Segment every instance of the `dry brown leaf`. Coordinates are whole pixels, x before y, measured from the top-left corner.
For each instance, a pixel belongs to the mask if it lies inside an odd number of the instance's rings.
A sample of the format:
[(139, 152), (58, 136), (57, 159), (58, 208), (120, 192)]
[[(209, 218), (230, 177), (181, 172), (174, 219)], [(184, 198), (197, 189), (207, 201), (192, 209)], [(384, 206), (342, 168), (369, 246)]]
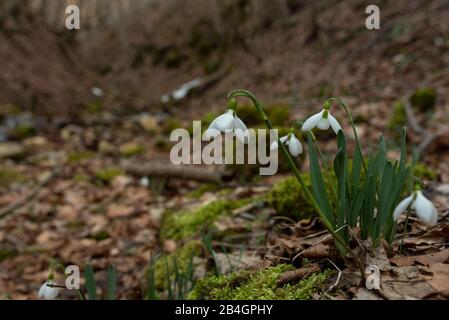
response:
[(437, 263), (433, 265), (432, 265), (429, 269), (427, 269), (433, 273), (432, 277), (428, 282), (433, 288), (439, 292), (444, 296), (449, 298), (449, 264)]
[(310, 259), (316, 259), (325, 258), (329, 256), (329, 246), (322, 243), (320, 243), (316, 245), (308, 248), (301, 254), (302, 257)]
[(434, 253), (424, 255), (414, 256), (397, 256), (389, 259), (391, 263), (397, 266), (410, 266), (418, 263), (425, 266), (431, 266), (438, 263), (443, 263), (449, 259), (449, 249), (447, 249), (442, 251)]
[(119, 204), (113, 204), (108, 207), (107, 216), (110, 218), (117, 218), (126, 217), (130, 215), (134, 212), (134, 208), (133, 207)]
[(169, 239), (164, 241), (163, 246), (165, 252), (170, 253), (174, 252), (176, 250), (177, 246), (175, 241)]

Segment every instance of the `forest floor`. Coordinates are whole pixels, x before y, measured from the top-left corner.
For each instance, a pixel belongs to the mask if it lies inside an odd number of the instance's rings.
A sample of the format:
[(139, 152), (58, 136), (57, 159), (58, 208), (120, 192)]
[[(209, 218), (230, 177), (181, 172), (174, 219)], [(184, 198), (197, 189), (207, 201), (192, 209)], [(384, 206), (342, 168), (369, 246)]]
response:
[[(203, 66), (189, 62), (173, 68), (152, 62), (154, 53), (146, 53), (140, 68), (130, 68), (130, 58), (114, 62), (109, 45), (91, 55), (93, 67), (83, 59), (68, 59), (54, 34), (42, 26), (22, 33), (1, 33), (0, 61), (9, 61), (0, 74), (5, 85), (0, 94), (0, 299), (33, 299), (47, 277), (52, 260), (78, 265), (83, 272), (86, 263), (93, 265), (100, 295), (105, 293), (108, 265), (113, 264), (118, 274), (118, 299), (149, 298), (148, 281), (154, 272), (156, 290), (160, 298), (168, 298), (167, 274), (175, 278), (174, 257), (184, 275), (192, 256), (193, 275), (185, 275), (188, 285), (193, 279), (198, 283), (193, 292), (181, 292), (184, 298), (348, 299), (449, 298), (449, 132), (447, 127), (449, 111), (449, 43), (445, 37), (448, 29), (447, 11), (438, 3), (398, 1), (386, 9), (382, 34), (361, 32), (364, 11), (348, 2), (336, 2), (335, 6), (347, 13), (334, 17), (331, 10), (323, 9), (316, 19), (318, 30), (308, 32), (308, 10), (295, 12), (285, 24), (274, 24), (269, 30), (248, 36), (251, 49), (239, 47), (230, 51), (218, 70), (204, 76)], [(181, 127), (191, 129), (192, 120), (202, 120), (204, 127), (225, 108), (227, 91), (238, 88), (250, 89), (260, 98), (280, 128), (319, 111), (323, 99), (332, 93), (342, 98), (351, 108), (365, 153), (369, 153), (382, 133), (386, 136), (389, 156), (397, 159), (399, 134), (402, 126), (408, 125), (408, 142), (420, 148), (422, 155), (417, 175), (422, 179), (425, 193), (435, 204), (439, 213), (439, 224), (428, 229), (412, 215), (400, 253), (401, 234), (405, 221), (400, 219), (398, 236), (391, 247), (384, 246), (370, 255), (358, 254), (366, 263), (380, 266), (382, 290), (370, 291), (359, 285), (361, 276), (351, 263), (340, 259), (332, 242), (283, 164), (278, 175), (266, 178), (259, 177), (255, 165), (226, 168), (232, 175), (226, 179), (205, 182), (146, 173), (144, 168), (167, 162), (170, 148), (169, 135), (172, 130)], [(160, 96), (199, 76), (209, 84), (177, 102), (162, 103)], [(132, 48), (165, 47), (164, 40), (178, 38), (175, 20), (184, 21), (176, 15), (164, 22), (175, 26), (157, 39), (131, 39)], [(254, 128), (262, 125), (259, 116), (242, 101), (239, 111), (245, 123)], [(323, 133), (319, 137), (325, 153), (334, 154), (336, 150), (335, 136)], [(341, 121), (351, 150), (354, 142), (348, 122), (340, 109), (332, 112)], [(308, 159), (304, 156), (297, 160), (302, 172), (308, 173)], [(91, 88), (98, 85), (103, 91), (102, 97), (92, 95)], [(194, 50), (184, 43), (179, 46), (188, 57)], [(224, 168), (207, 167), (203, 173), (220, 172)], [(181, 31), (188, 33), (195, 28), (194, 20)], [(62, 298), (77, 298), (73, 292), (63, 291)], [(111, 70), (105, 75), (91, 75), (99, 69)], [(209, 14), (204, 8), (197, 20)], [(56, 281), (63, 282), (62, 274), (58, 271)], [(83, 66), (74, 67), (73, 61), (82, 61)], [(215, 38), (214, 33), (205, 35), (208, 41)], [(46, 69), (48, 59), (55, 67)], [(178, 37), (187, 40), (189, 33)]]

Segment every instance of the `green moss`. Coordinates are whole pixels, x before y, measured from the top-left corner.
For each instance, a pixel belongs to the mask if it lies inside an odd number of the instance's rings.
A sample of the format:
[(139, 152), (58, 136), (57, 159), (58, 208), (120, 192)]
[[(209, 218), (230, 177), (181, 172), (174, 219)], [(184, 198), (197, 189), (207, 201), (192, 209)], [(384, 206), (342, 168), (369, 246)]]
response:
[(132, 157), (143, 153), (144, 151), (145, 153), (145, 147), (142, 145), (138, 143), (132, 142), (124, 144), (121, 146), (120, 147), (120, 152), (121, 156), (126, 157)]
[(120, 168), (114, 167), (110, 167), (97, 171), (95, 174), (96, 179), (97, 179), (101, 182), (107, 184), (109, 183), (116, 177), (123, 174), (123, 172)]
[(179, 119), (172, 117), (168, 117), (170, 118), (165, 119), (163, 123), (162, 122), (161, 133), (165, 135), (170, 135), (173, 130), (177, 129), (182, 127), (181, 121)]
[(436, 93), (434, 89), (430, 88), (422, 88), (417, 90), (413, 93), (413, 94), (410, 99), (411, 104), (418, 109), (423, 112), (429, 111), (434, 107), (436, 99)]
[[(289, 122), (290, 114), (291, 110), (289, 105), (266, 105), (264, 109), (273, 126), (283, 126)], [(244, 121), (247, 126), (254, 126), (261, 125), (265, 128), (263, 120), (260, 115), (256, 108), (252, 105), (242, 105), (237, 108), (237, 115)]]
[(167, 287), (167, 271), (169, 274), (171, 279), (173, 279), (175, 274), (174, 263), (175, 260), (177, 265), (181, 272), (185, 272), (189, 264), (192, 257), (197, 257), (201, 255), (202, 247), (203, 249), (202, 243), (198, 240), (192, 240), (180, 247), (174, 252), (160, 257), (155, 261), (154, 266), (154, 273), (156, 289), (159, 291), (164, 291)]
[[(276, 183), (267, 195), (267, 203), (276, 210), (279, 215), (286, 216), (296, 220), (310, 217), (316, 214), (315, 209), (306, 196), (303, 190), (296, 179), (293, 176)], [(332, 208), (335, 206), (335, 197), (332, 191), (332, 188), (327, 179), (324, 179), (326, 185), (328, 197)], [(310, 175), (305, 173), (302, 177), (307, 187), (311, 188), (311, 184)]]
[(435, 180), (436, 179), (438, 175), (437, 172), (426, 165), (422, 163), (417, 163), (414, 168), (414, 170), (413, 175), (422, 179), (433, 180)]
[(91, 102), (86, 105), (86, 109), (87, 113), (93, 114), (101, 112), (103, 108), (102, 104), (100, 100), (96, 100)]
[(400, 131), (402, 127), (406, 124), (406, 114), (404, 106), (402, 102), (399, 101), (394, 104), (393, 109), (393, 113), (392, 117), (391, 117), (388, 125), (390, 129), (394, 130), (398, 130)]
[(7, 186), (13, 183), (21, 182), (25, 180), (27, 178), (22, 173), (12, 169), (6, 168), (1, 168), (0, 166), (0, 186)]
[(154, 146), (157, 150), (162, 151), (169, 151), (171, 146), (166, 137), (162, 137), (160, 136), (155, 140), (154, 145)]
[(74, 152), (68, 155), (67, 160), (68, 163), (71, 164), (77, 164), (84, 160), (90, 159), (93, 157), (93, 153), (88, 151), (77, 151), (79, 152)]
[(87, 182), (89, 181), (89, 177), (87, 175), (81, 174), (76, 174), (73, 179), (75, 180), (73, 181), (80, 182)]
[(194, 210), (168, 211), (163, 215), (160, 234), (162, 240), (167, 239), (179, 240), (198, 234), (205, 229), (209, 231), (213, 227), (213, 223), (218, 217), (231, 214), (232, 210), (242, 206), (248, 202), (248, 200), (218, 200)]
[(201, 197), (201, 196), (207, 192), (217, 191), (218, 190), (218, 186), (216, 184), (210, 183), (203, 183), (195, 189), (190, 192), (186, 195), (187, 197), (196, 199)]
[(6, 246), (0, 246), (0, 262), (1, 262), (8, 258), (16, 255), (17, 253), (13, 248)]
[(302, 280), (296, 284), (287, 284), (281, 287), (277, 287), (277, 282), (280, 276), (286, 271), (294, 269), (291, 265), (283, 264), (277, 266), (261, 270), (256, 272), (246, 271), (237, 272), (224, 276), (211, 276), (197, 282), (195, 287), (188, 296), (188, 299), (195, 300), (203, 299), (210, 300), (304, 300), (311, 299), (314, 293), (318, 293), (323, 289), (332, 273), (329, 269), (319, 274), (314, 274)]
[(34, 136), (36, 133), (36, 129), (30, 125), (22, 124), (13, 129), (11, 133), (10, 134), (13, 139), (22, 140), (29, 137)]
[(108, 231), (106, 230), (101, 230), (91, 235), (91, 238), (96, 240), (99, 241), (104, 240), (110, 238), (110, 235)]

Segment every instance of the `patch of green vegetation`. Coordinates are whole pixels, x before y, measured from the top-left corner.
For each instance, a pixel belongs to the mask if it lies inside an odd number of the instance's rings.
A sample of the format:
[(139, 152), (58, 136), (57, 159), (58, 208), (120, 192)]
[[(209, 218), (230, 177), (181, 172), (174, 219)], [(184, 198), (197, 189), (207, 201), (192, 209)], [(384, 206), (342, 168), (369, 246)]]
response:
[(0, 246), (0, 262), (1, 262), (10, 257), (12, 257), (16, 255), (17, 253), (14, 249), (8, 246)]
[(120, 168), (114, 167), (110, 167), (97, 171), (95, 174), (96, 179), (100, 182), (105, 184), (109, 184), (114, 178), (123, 174), (123, 172)]
[[(275, 184), (271, 190), (268, 193), (266, 197), (268, 204), (276, 210), (279, 215), (285, 216), (297, 220), (311, 217), (316, 214), (315, 208), (310, 202), (295, 177), (289, 177)], [(324, 177), (323, 177), (326, 186), (329, 202), (330, 200), (331, 207), (335, 207), (336, 200), (330, 182)], [(302, 177), (307, 187), (311, 189), (311, 181), (309, 173), (303, 173)]]
[(206, 20), (200, 21), (192, 27), (189, 44), (190, 47), (193, 52), (196, 59), (202, 66), (206, 73), (213, 73), (219, 69), (228, 50), (228, 46), (227, 39), (217, 31), (215, 26), (212, 21)]
[(126, 157), (132, 157), (141, 154), (145, 152), (145, 147), (142, 145), (138, 143), (134, 142), (130, 142), (130, 143), (123, 144), (119, 149), (121, 156)]
[(87, 175), (81, 174), (77, 174), (74, 176), (74, 180), (77, 182), (87, 182), (89, 181), (89, 177)]
[(196, 199), (199, 198), (207, 192), (217, 191), (218, 190), (218, 186), (216, 184), (210, 183), (203, 183), (195, 189), (188, 193), (187, 196), (187, 197)]
[(436, 101), (436, 93), (434, 89), (430, 88), (422, 88), (417, 90), (412, 94), (412, 95), (410, 99), (411, 104), (422, 112), (426, 112), (431, 110), (434, 106)]
[(22, 140), (33, 136), (36, 134), (36, 130), (33, 126), (25, 124), (21, 124), (13, 129), (10, 135), (13, 139)]
[(100, 100), (96, 100), (89, 102), (86, 106), (86, 110), (88, 113), (93, 114), (101, 112), (103, 108), (102, 103)]
[(96, 240), (99, 241), (104, 240), (110, 238), (110, 235), (108, 231), (106, 230), (101, 230), (91, 235), (91, 238)]
[(433, 180), (435, 180), (438, 176), (437, 172), (426, 165), (422, 163), (419, 163), (415, 164), (413, 175), (422, 179)]
[(75, 151), (77, 152), (73, 152), (68, 155), (67, 160), (68, 164), (77, 164), (85, 160), (91, 159), (93, 157), (93, 153), (88, 151)]
[(155, 140), (154, 147), (157, 149), (161, 151), (166, 151), (170, 150), (170, 146), (171, 146), (166, 137), (162, 137), (160, 136)]
[(402, 129), (402, 127), (406, 125), (406, 115), (405, 108), (402, 102), (398, 101), (394, 103), (393, 110), (393, 114), (391, 118), (390, 119), (388, 126), (391, 130), (398, 131), (399, 129), (399, 134)]
[(177, 265), (181, 272), (185, 272), (187, 268), (192, 257), (197, 257), (201, 255), (202, 247), (203, 249), (202, 243), (198, 240), (192, 240), (180, 247), (174, 252), (160, 257), (155, 261), (154, 266), (154, 273), (156, 289), (159, 291), (164, 291), (167, 287), (167, 271), (171, 279), (173, 279), (175, 275), (174, 261)]
[(314, 294), (322, 291), (333, 271), (327, 270), (321, 273), (311, 275), (295, 284), (287, 284), (277, 288), (277, 282), (282, 274), (286, 271), (293, 269), (292, 265), (282, 264), (277, 266), (254, 272), (248, 270), (233, 273), (225, 276), (210, 276), (197, 282), (194, 289), (188, 294), (188, 299), (193, 300), (198, 300), (202, 299), (211, 300), (306, 300), (311, 299)]
[(7, 186), (13, 183), (20, 182), (24, 181), (26, 178), (24, 174), (15, 170), (7, 168), (1, 168), (0, 166), (0, 186)]
[(231, 214), (232, 210), (240, 207), (248, 203), (249, 199), (235, 200), (218, 200), (194, 210), (166, 211), (162, 219), (160, 234), (162, 240), (166, 239), (179, 240), (198, 234), (203, 230), (210, 230), (213, 226), (214, 222), (218, 217)]
[(182, 127), (181, 121), (178, 119), (173, 117), (169, 117), (163, 121), (161, 129), (161, 133), (165, 135), (170, 135), (173, 130), (177, 129)]

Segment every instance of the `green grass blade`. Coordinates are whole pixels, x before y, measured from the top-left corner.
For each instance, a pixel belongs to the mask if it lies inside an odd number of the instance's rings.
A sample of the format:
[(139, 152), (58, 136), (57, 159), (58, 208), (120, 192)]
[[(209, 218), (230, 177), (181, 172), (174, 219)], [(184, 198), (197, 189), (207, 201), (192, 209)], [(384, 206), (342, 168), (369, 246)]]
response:
[(94, 273), (91, 265), (87, 264), (85, 268), (85, 273), (86, 285), (88, 297), (89, 300), (97, 300), (97, 296), (96, 283)]
[(116, 284), (117, 280), (116, 271), (112, 264), (108, 268), (108, 280), (107, 295), (107, 299), (110, 300), (115, 300), (116, 298)]
[(316, 151), (314, 147), (312, 136), (309, 133), (308, 138), (308, 146), (310, 166), (310, 173), (312, 185), (312, 191), (318, 205), (328, 221), (335, 227), (335, 218), (332, 212), (328, 199), (323, 178)]

